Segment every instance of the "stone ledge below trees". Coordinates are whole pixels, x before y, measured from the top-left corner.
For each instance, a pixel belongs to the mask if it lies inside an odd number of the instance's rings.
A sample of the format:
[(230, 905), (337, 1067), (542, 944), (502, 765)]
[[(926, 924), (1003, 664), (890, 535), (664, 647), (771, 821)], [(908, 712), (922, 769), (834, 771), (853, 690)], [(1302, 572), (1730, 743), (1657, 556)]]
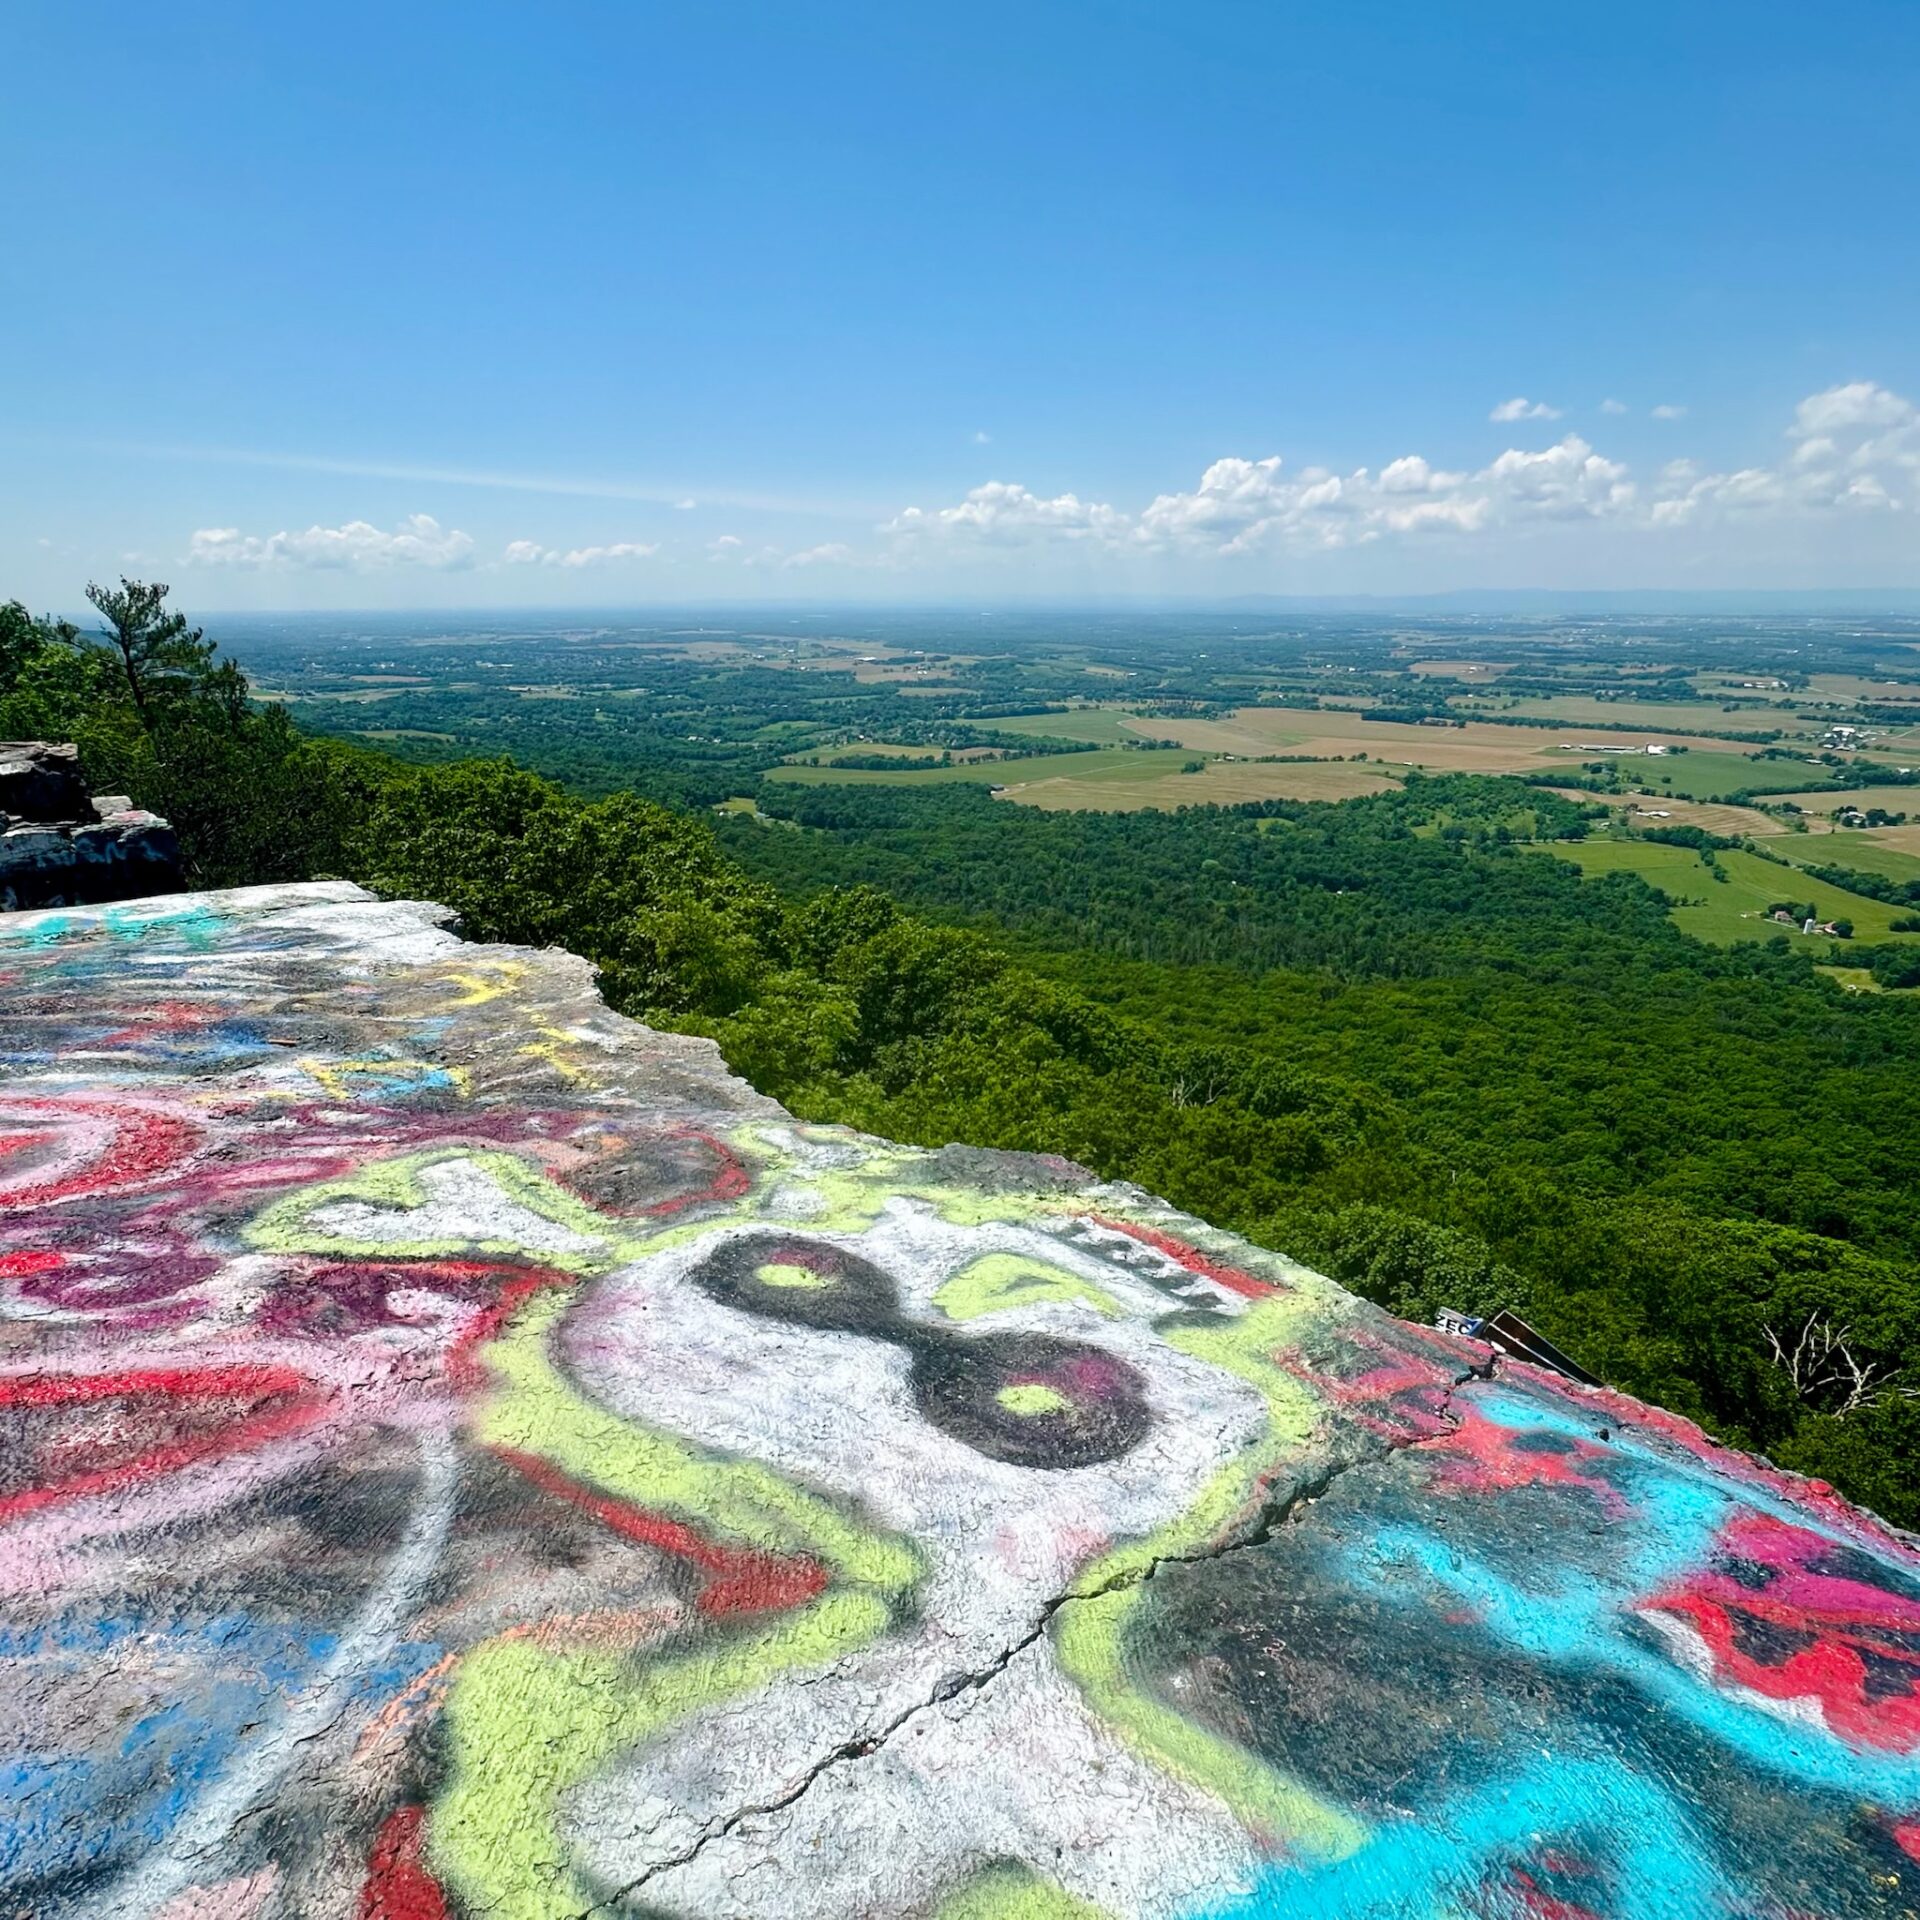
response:
[(168, 822), (133, 805), (124, 795), (91, 799), (73, 745), (0, 741), (0, 912), (103, 903), (176, 891), (183, 885), (178, 839)]

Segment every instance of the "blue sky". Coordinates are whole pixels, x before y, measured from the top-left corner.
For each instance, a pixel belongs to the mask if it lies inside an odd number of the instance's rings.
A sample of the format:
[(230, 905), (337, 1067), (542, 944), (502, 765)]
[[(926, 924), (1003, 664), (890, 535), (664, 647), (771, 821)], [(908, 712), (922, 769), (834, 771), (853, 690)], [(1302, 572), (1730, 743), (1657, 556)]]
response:
[(329, 6), (14, 0), (0, 141), (0, 593), (71, 607), (89, 574), (156, 573), (205, 608), (1422, 590), (1484, 586), (1920, 586), (1920, 8), (1913, 0), (1638, 4), (1150, 4)]

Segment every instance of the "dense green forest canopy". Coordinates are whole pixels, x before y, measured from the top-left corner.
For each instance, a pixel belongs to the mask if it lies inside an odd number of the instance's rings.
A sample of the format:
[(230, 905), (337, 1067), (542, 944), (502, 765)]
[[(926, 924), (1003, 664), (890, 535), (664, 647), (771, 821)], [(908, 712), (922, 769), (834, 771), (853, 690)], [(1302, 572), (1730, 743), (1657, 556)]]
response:
[[(1006, 806), (977, 789), (789, 788), (763, 794), (763, 818), (710, 820), (630, 793), (571, 792), (501, 758), (426, 764), (306, 735), (275, 705), (256, 706), (199, 635), (171, 629), (144, 668), (110, 638), (0, 610), (0, 735), (78, 738), (95, 779), (175, 818), (197, 882), (218, 885), (333, 873), (451, 904), (476, 936), (571, 946), (599, 963), (613, 1004), (658, 1024), (714, 1036), (735, 1068), (801, 1113), (931, 1144), (951, 1139), (1064, 1153), (1323, 1267), (1399, 1313), (1515, 1308), (1608, 1379), (1840, 1485), (1899, 1521), (1920, 1522), (1920, 1003), (1896, 995), (1844, 994), (1786, 941), (1707, 948), (1676, 932), (1657, 893), (1627, 873), (1587, 878), (1541, 849), (1589, 824), (1581, 804), (1510, 779), (1420, 776), (1361, 800), (1121, 814), (1045, 813)], [(1826, 1343), (1821, 1368), (1784, 1365), (1809, 1327)], [(992, 714), (949, 712), (938, 725), (992, 725)], [(995, 671), (1032, 678), (1012, 651)]]
[(1705, 948), (1673, 928), (1658, 894), (1628, 873), (1588, 879), (1532, 843), (1585, 827), (1577, 807), (1510, 782), (1458, 776), (1333, 806), (1292, 803), (1176, 813), (1048, 814), (997, 805), (964, 788), (917, 794), (812, 789), (787, 804), (811, 829), (795, 834), (729, 820), (725, 840), (746, 866), (792, 892), (867, 881), (938, 917), (997, 928), (1032, 966), (1167, 1033), (1221, 1037), (1318, 1073), (1353, 1077), (1410, 1103), (1442, 1187), (1457, 1188), (1465, 1171), (1509, 1176), (1522, 1167), (1588, 1196), (1659, 1196), (1920, 1258), (1920, 1006), (1886, 996), (1841, 996), (1784, 937), (1728, 949)]

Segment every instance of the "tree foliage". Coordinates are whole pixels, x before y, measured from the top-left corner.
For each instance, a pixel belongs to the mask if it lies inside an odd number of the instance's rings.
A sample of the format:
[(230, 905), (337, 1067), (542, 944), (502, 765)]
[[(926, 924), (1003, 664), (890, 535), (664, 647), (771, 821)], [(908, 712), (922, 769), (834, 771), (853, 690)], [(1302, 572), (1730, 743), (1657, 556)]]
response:
[(165, 602), (167, 587), (124, 580), (117, 589), (88, 588), (107, 625), (91, 636), (69, 621), (33, 617), (17, 601), (0, 608), (0, 737), (74, 741), (95, 791), (124, 793), (170, 819), (179, 831), (188, 877), (196, 885), (218, 886), (303, 877), (312, 853), (314, 790), (305, 766), (311, 753), (279, 707), (252, 703), (243, 674)]

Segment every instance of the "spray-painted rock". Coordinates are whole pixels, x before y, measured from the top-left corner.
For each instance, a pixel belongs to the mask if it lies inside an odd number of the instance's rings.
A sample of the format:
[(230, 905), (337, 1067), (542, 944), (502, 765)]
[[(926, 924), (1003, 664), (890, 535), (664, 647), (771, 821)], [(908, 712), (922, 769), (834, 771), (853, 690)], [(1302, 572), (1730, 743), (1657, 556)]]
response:
[(0, 1915), (447, 1920), (452, 1916), (1346, 1916), (1826, 1920), (1912, 1912), (1920, 1879), (1920, 1555), (1824, 1489), (1716, 1448), (1684, 1422), (1387, 1318), (1322, 1278), (1062, 1163), (953, 1149), (931, 1154), (797, 1123), (727, 1074), (712, 1048), (612, 1017), (577, 958), (460, 943), (437, 911), (326, 885), (169, 899), (0, 920), (0, 1781)]

